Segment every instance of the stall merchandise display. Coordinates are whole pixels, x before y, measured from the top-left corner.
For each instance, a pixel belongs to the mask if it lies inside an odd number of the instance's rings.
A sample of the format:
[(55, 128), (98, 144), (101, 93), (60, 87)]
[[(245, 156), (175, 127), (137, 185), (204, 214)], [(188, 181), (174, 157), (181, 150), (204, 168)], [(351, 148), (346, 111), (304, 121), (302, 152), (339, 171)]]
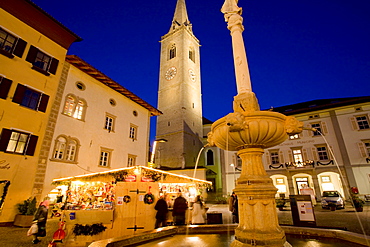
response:
[(67, 199), (66, 210), (77, 210), (100, 209), (109, 210), (113, 209), (114, 196), (114, 192), (115, 184), (111, 183), (97, 182), (83, 182), (79, 183), (72, 183), (70, 187), (67, 191)]

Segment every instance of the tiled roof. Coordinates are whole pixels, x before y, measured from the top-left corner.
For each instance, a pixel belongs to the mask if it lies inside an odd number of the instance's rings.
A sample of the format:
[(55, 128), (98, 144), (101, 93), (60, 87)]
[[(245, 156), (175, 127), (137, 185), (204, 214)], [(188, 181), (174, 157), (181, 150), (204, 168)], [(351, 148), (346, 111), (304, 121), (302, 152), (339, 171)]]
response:
[(130, 99), (150, 111), (152, 116), (157, 116), (163, 113), (130, 91), (101, 72), (83, 60), (79, 57), (75, 55), (66, 55), (66, 61), (87, 74), (109, 87)]

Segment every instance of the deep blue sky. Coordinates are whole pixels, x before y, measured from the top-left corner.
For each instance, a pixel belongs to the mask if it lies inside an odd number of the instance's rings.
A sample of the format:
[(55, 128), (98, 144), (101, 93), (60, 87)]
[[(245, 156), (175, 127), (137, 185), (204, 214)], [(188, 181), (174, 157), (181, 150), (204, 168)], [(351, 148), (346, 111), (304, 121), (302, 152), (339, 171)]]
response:
[[(316, 99), (361, 96), (370, 95), (370, 0), (240, 0), (238, 5), (243, 8), (244, 28), (244, 37), (251, 76), (253, 90), (256, 94), (262, 109), (297, 103)], [(170, 27), (177, 0), (145, 0), (139, 1), (117, 0), (32, 0), (39, 6), (82, 38), (82, 42), (72, 44), (68, 53), (77, 55), (152, 105), (156, 107), (159, 71), (160, 37), (167, 33)], [(232, 111), (232, 100), (236, 93), (236, 89), (231, 46), (231, 38), (220, 9), (224, 0), (186, 0), (188, 14), (195, 35), (201, 42), (201, 76), (203, 99), (203, 115), (212, 122)], [(152, 123), (151, 130), (156, 128)]]

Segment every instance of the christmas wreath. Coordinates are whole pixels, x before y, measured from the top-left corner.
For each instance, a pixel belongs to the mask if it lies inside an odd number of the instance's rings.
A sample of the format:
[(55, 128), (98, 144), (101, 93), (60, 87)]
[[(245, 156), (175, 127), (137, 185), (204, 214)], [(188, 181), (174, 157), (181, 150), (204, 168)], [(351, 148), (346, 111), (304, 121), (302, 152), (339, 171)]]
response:
[(131, 197), (129, 195), (125, 195), (123, 198), (123, 200), (125, 203), (129, 203), (131, 201)]
[(152, 204), (154, 201), (154, 195), (150, 193), (147, 193), (144, 197), (144, 203), (147, 204)]

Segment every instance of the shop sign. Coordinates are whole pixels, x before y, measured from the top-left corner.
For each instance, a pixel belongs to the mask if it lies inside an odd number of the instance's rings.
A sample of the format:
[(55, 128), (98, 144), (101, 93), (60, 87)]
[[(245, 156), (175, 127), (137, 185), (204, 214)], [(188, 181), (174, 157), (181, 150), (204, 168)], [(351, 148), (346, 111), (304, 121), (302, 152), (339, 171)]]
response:
[(125, 178), (125, 182), (136, 182), (136, 175), (129, 175)]

